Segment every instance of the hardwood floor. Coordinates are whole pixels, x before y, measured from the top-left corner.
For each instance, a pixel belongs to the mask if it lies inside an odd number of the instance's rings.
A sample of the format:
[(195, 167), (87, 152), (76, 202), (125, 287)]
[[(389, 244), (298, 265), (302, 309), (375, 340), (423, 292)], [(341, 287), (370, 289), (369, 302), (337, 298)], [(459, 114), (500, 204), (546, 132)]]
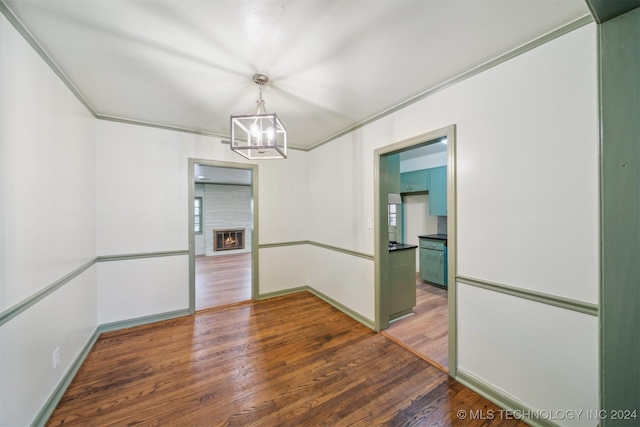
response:
[[(383, 332), (387, 337), (434, 364), (444, 371), (448, 373), (448, 323), (447, 290), (423, 283), (417, 275), (416, 282), (417, 303), (413, 315), (392, 323), (388, 329)], [(251, 300), (251, 253), (246, 253), (217, 256), (199, 256), (195, 257), (196, 277), (196, 310), (200, 310)]]
[[(525, 426), (521, 421), (500, 416), (499, 408), (460, 384), (432, 365), (354, 320), (308, 292), (303, 292), (286, 296), (205, 310), (191, 316), (103, 334), (89, 354), (49, 420), (49, 426), (68, 425), (88, 426), (117, 425), (218, 426), (371, 426), (375, 425), (432, 426)], [(477, 414), (494, 415), (490, 419), (470, 416), (472, 410)], [(458, 411), (468, 416), (462, 420)]]
[(389, 338), (432, 363), (444, 371), (448, 372), (448, 298), (447, 290), (424, 283), (418, 278), (416, 279), (417, 297), (413, 315), (393, 322), (383, 333)]
[(237, 254), (228, 254), (217, 256), (195, 256), (195, 276), (196, 294), (195, 309), (200, 310), (251, 300), (251, 253), (241, 253)]

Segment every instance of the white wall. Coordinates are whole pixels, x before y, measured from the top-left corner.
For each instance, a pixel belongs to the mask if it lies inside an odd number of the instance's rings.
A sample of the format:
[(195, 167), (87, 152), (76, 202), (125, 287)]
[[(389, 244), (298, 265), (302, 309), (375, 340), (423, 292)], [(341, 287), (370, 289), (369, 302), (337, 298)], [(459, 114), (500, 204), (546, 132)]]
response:
[[(598, 178), (596, 25), (590, 24), (361, 128), (309, 153), (310, 185), (310, 239), (365, 253), (373, 253), (373, 230), (367, 228), (366, 219), (373, 217), (373, 150), (406, 139), (453, 124), (457, 125), (458, 274), (596, 304), (598, 289)], [(536, 303), (524, 304), (517, 297), (505, 297), (503, 305), (495, 305), (493, 291), (477, 290), (474, 294), (461, 292), (458, 303), (460, 307), (475, 306), (459, 326), (458, 354), (461, 369), (507, 393), (520, 394), (515, 382), (530, 385), (532, 391), (523, 399), (523, 405), (552, 405), (542, 409), (597, 408), (598, 382), (596, 318), (570, 313), (553, 317), (558, 325), (554, 330), (543, 317), (548, 313)], [(321, 274), (322, 264), (310, 263), (310, 285), (366, 316), (373, 316), (374, 271), (356, 278), (335, 276), (331, 283), (314, 279)], [(505, 354), (513, 354), (512, 344), (523, 335), (522, 325), (511, 322), (511, 308), (519, 306), (529, 340), (536, 342), (554, 341), (554, 346), (542, 346), (534, 353), (517, 352), (517, 368), (479, 369)], [(470, 340), (474, 323), (499, 332), (501, 339), (491, 343)], [(560, 354), (574, 355), (576, 346), (587, 353), (575, 356), (571, 373), (559, 365), (537, 362)], [(542, 366), (548, 370), (544, 378), (523, 366)], [(347, 260), (335, 260), (334, 269), (345, 269)], [(367, 305), (353, 304), (353, 295), (360, 295)], [(551, 384), (544, 383), (548, 375), (557, 379)], [(580, 384), (571, 381), (580, 376)]]
[[(597, 378), (598, 354), (597, 317), (509, 296), (458, 283), (458, 339), (461, 344), (458, 365), (460, 369), (486, 381), (498, 390), (506, 393), (516, 400), (535, 410), (589, 410), (598, 408)], [(596, 425), (598, 420), (589, 420), (585, 414), (580, 420), (559, 420), (560, 425)]]
[[(16, 305), (94, 259), (96, 239), (95, 216), (95, 120), (91, 115), (4, 17), (0, 15), (0, 292), (0, 311)], [(0, 326), (0, 425), (28, 425), (35, 417), (97, 326), (96, 289), (96, 267), (92, 266), (59, 289)], [(52, 364), (52, 355), (55, 347), (60, 347), (60, 365), (54, 370)]]
[[(246, 162), (216, 138), (112, 122), (97, 121), (97, 205), (98, 255), (113, 255), (188, 250), (188, 216), (192, 210), (188, 197), (188, 159), (192, 158), (240, 163)], [(160, 265), (140, 260), (134, 265), (123, 267), (128, 261), (102, 262), (99, 266), (99, 322), (112, 322), (188, 308), (188, 256), (162, 257)], [(259, 244), (306, 240), (306, 159), (303, 152), (291, 150), (287, 159), (259, 163), (258, 172), (259, 200)], [(293, 265), (289, 265), (289, 256), (272, 258), (267, 268), (277, 268), (282, 274), (306, 277), (306, 261)], [(119, 307), (119, 301), (131, 300), (138, 301), (149, 289), (148, 281), (153, 281), (158, 273), (174, 279), (159, 281), (143, 304), (132, 304), (126, 311)], [(289, 288), (287, 280), (281, 280), (274, 284), (264, 284), (270, 291)], [(295, 252), (298, 247), (292, 246), (283, 252)], [(261, 255), (274, 249), (260, 249)]]

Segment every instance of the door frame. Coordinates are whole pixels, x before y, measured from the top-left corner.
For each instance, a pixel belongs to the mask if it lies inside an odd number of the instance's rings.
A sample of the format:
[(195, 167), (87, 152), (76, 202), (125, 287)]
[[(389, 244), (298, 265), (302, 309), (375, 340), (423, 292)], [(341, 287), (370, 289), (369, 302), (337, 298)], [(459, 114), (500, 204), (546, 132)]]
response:
[(195, 196), (195, 183), (194, 168), (196, 164), (207, 166), (235, 169), (251, 170), (252, 208), (251, 251), (251, 299), (254, 300), (259, 293), (259, 244), (258, 240), (259, 232), (258, 216), (259, 218), (258, 199), (258, 164), (253, 164), (230, 162), (206, 159), (188, 158), (188, 201), (187, 201), (188, 213), (189, 263), (189, 314), (195, 314), (195, 244), (193, 206), (193, 199)]
[(443, 137), (447, 137), (447, 225), (448, 267), (447, 271), (448, 289), (448, 366), (450, 376), (455, 377), (457, 369), (457, 326), (456, 297), (457, 288), (455, 278), (457, 271), (457, 246), (456, 175), (456, 125), (454, 124), (382, 147), (374, 150), (374, 235), (375, 265), (375, 330), (379, 332), (389, 326), (388, 299), (389, 289), (388, 280), (383, 280), (382, 277), (388, 277), (389, 265), (388, 238), (381, 238), (388, 235), (387, 212), (387, 195), (381, 193), (385, 186), (381, 184), (381, 177), (386, 167), (380, 159), (384, 156), (409, 149)]

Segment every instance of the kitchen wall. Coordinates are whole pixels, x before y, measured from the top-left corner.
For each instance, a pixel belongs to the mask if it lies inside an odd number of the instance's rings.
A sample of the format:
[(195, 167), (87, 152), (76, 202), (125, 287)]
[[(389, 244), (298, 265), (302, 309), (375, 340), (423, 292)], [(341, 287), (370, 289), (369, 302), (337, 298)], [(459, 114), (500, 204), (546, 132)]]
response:
[[(418, 236), (428, 234), (437, 234), (437, 221), (438, 217), (429, 215), (429, 196), (426, 194), (418, 194), (414, 195), (403, 195), (403, 205), (405, 230), (405, 235), (403, 242), (408, 244), (419, 245), (419, 241)], [(420, 250), (416, 249), (416, 272), (420, 272)]]
[[(75, 359), (89, 341), (97, 325), (96, 231), (95, 154), (95, 120), (92, 116), (6, 19), (0, 14), (0, 310), (0, 426), (28, 426), (50, 397)], [(59, 364), (53, 369), (53, 351), (59, 347)]]
[[(403, 242), (408, 244), (419, 245), (418, 235), (433, 234), (438, 234), (438, 217), (429, 215), (429, 195), (423, 194), (403, 195), (404, 235)], [(403, 160), (400, 163), (400, 173), (443, 166), (447, 166), (447, 152), (445, 151), (440, 153)], [(420, 272), (420, 252), (418, 248), (416, 251), (416, 272)]]
[[(375, 149), (453, 124), (457, 125), (457, 274), (464, 276), (592, 304), (598, 303), (598, 142), (596, 25), (591, 23), (448, 88), (314, 150), (309, 153), (310, 198), (309, 239), (330, 243), (348, 250), (374, 254), (373, 231), (367, 227), (367, 220), (373, 217), (373, 166)], [(531, 409), (598, 409), (598, 329), (596, 316), (533, 302), (458, 282), (458, 370), (493, 391), (507, 395)], [(374, 262), (361, 261), (366, 272), (359, 277), (337, 276), (330, 282), (318, 279), (327, 266), (315, 262), (310, 264), (310, 285), (372, 320), (374, 316)], [(346, 255), (332, 260), (334, 269), (346, 270), (353, 257)]]

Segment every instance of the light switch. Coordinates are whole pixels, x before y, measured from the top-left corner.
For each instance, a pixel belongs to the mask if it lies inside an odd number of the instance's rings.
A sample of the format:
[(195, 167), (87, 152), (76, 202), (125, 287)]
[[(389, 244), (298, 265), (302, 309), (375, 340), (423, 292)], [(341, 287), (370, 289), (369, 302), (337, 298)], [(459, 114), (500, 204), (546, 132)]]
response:
[(368, 229), (372, 229), (373, 227), (373, 219), (371, 218), (367, 218), (367, 227)]

